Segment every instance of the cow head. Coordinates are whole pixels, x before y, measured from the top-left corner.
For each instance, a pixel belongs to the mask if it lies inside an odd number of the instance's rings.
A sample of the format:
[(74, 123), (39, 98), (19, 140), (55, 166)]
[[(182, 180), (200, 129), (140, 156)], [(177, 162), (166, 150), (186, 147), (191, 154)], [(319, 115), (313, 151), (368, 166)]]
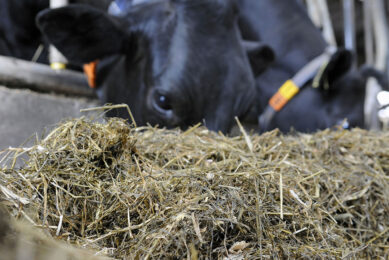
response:
[[(97, 94), (104, 103), (128, 103), (138, 124), (149, 124), (171, 127), (179, 126), (184, 128), (198, 122), (203, 122), (212, 130), (228, 131), (232, 124), (234, 116), (241, 116), (247, 112), (255, 96), (254, 78), (237, 26), (237, 12), (232, 0), (156, 0), (128, 7), (114, 17), (93, 8), (81, 5), (72, 5), (57, 9), (42, 11), (37, 18), (37, 24), (49, 40), (72, 62), (86, 63), (100, 59), (97, 69)], [(258, 44), (256, 51), (250, 50), (250, 53), (269, 52), (269, 47)], [(263, 55), (272, 60), (271, 55)], [(271, 62), (265, 58), (262, 62)]]

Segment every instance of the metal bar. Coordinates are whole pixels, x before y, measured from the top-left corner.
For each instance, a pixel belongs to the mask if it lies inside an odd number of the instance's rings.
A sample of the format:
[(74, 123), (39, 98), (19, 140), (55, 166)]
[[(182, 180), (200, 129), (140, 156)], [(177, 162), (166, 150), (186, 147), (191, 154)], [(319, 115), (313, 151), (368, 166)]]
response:
[(370, 65), (373, 65), (374, 61), (374, 50), (373, 46), (374, 42), (374, 37), (372, 24), (371, 5), (371, 1), (373, 0), (365, 0), (363, 3), (364, 24), (364, 35), (365, 51), (366, 63)]
[(328, 0), (324, 0), (320, 1), (317, 1), (319, 12), (321, 13), (321, 17), (323, 26), (323, 35), (327, 42), (331, 45), (335, 46), (337, 45), (336, 42), (335, 36), (332, 25), (331, 19), (328, 8), (327, 1)]
[(381, 70), (385, 70), (386, 66), (386, 58), (388, 46), (388, 37), (387, 24), (386, 17), (384, 9), (384, 4), (383, 0), (372, 0), (371, 3), (372, 10), (371, 10), (374, 32), (376, 56), (375, 57), (375, 67)]
[[(49, 59), (52, 69), (57, 69), (55, 70), (63, 69), (65, 68), (67, 63), (67, 59), (52, 45), (50, 45), (49, 48)], [(50, 0), (50, 8), (56, 8), (60, 7), (65, 6), (68, 4), (68, 0)]]
[(355, 4), (354, 0), (343, 0), (343, 4), (344, 24), (344, 28), (345, 48), (347, 49), (355, 51), (356, 50), (355, 23)]
[[(369, 2), (371, 20), (373, 25), (375, 54), (374, 59), (374, 64), (377, 69), (381, 70), (385, 70), (387, 66), (388, 44), (388, 38), (387, 23), (384, 8), (384, 4), (383, 0), (373, 0)], [(367, 83), (364, 107), (365, 119), (365, 123), (367, 128), (374, 129), (379, 129), (378, 107), (377, 100), (377, 95), (381, 89), (381, 87), (375, 79), (369, 79)]]
[(317, 27), (321, 27), (322, 25), (321, 19), (318, 6), (317, 0), (306, 0), (307, 11), (310, 18), (315, 25)]
[(0, 84), (10, 87), (22, 88), (28, 88), (36, 91), (45, 92), (52, 92), (62, 94), (95, 98), (96, 96), (93, 90), (89, 88), (84, 74), (76, 71), (64, 70), (56, 71), (51, 69), (47, 65), (30, 62), (10, 57), (0, 56)]

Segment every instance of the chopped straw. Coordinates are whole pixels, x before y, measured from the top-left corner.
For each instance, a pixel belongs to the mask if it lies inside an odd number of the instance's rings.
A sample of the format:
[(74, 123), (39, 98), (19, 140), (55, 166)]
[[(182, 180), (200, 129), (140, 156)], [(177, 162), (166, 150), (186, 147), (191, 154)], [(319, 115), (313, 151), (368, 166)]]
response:
[(39, 230), (19, 221), (12, 220), (7, 212), (0, 206), (0, 259), (13, 260), (13, 259), (22, 260), (50, 260), (55, 259), (60, 260), (64, 259), (81, 260), (105, 260), (109, 259), (108, 257), (98, 256), (98, 254), (103, 254), (105, 253), (94, 252), (90, 250), (83, 250), (69, 245), (64, 242), (56, 241), (51, 237), (45, 234), (44, 230)]
[(104, 124), (81, 118), (62, 123), (34, 147), (3, 151), (0, 169), (0, 198), (10, 214), (18, 220), (27, 220), (30, 225), (46, 231), (46, 236), (117, 259), (280, 259), (289, 258), (320, 259), (389, 258), (389, 132), (370, 132), (358, 129), (350, 130), (325, 130), (312, 135), (296, 133), (284, 136), (277, 130), (258, 135), (242, 132), (242, 136), (228, 137), (211, 132), (198, 125), (186, 131), (159, 129), (149, 127), (133, 128), (122, 119), (110, 119)]

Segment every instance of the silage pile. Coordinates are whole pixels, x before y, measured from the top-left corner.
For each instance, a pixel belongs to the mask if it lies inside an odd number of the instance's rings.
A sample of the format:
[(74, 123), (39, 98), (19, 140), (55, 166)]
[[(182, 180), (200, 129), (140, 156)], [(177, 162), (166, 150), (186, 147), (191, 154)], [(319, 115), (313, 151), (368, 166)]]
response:
[(0, 259), (5, 260), (63, 260), (67, 259), (78, 260), (108, 260), (108, 257), (96, 256), (95, 252), (79, 249), (64, 242), (55, 241), (54, 239), (47, 235), (45, 235), (45, 230), (39, 230), (27, 224), (20, 221), (16, 221), (10, 217), (8, 213), (0, 206)]
[[(93, 249), (97, 254), (122, 259), (245, 259), (302, 258), (311, 259), (389, 257), (389, 133), (375, 133), (362, 130), (327, 130), (311, 135), (282, 135), (277, 130), (260, 135), (228, 137), (208, 131), (200, 126), (184, 131), (149, 128), (131, 128), (121, 119), (111, 119), (105, 124), (78, 119), (60, 125), (38, 144), (28, 149), (16, 149), (3, 153), (0, 172), (0, 198), (14, 217), (29, 221), (32, 225), (48, 231), (52, 237), (69, 242), (83, 248)], [(13, 167), (14, 163), (23, 154), (29, 154), (22, 168)]]

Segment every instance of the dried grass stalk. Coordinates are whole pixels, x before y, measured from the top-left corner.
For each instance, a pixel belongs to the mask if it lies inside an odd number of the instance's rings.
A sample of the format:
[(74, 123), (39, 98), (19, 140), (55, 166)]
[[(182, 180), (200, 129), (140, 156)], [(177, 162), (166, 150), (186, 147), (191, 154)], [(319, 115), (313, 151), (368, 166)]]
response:
[[(35, 225), (49, 231), (52, 236), (117, 258), (136, 259), (172, 258), (211, 259), (262, 259), (301, 258), (311, 259), (356, 258), (387, 258), (389, 253), (389, 133), (378, 133), (361, 130), (325, 130), (312, 135), (300, 134), (282, 135), (277, 130), (260, 135), (244, 135), (232, 138), (217, 134), (197, 126), (186, 131), (157, 129), (149, 127), (131, 129), (122, 119), (110, 119), (105, 125), (82, 118), (62, 123), (37, 145), (31, 148), (4, 152), (0, 172), (0, 190), (10, 212), (17, 218), (26, 218)], [(12, 162), (21, 153), (29, 153), (23, 168), (14, 168)]]
[(107, 257), (97, 256), (95, 252), (79, 249), (63, 242), (57, 241), (50, 236), (45, 234), (45, 230), (40, 230), (20, 221), (16, 221), (10, 217), (8, 213), (0, 206), (0, 259), (9, 260), (50, 260), (54, 259), (59, 260), (101, 260), (108, 259)]

